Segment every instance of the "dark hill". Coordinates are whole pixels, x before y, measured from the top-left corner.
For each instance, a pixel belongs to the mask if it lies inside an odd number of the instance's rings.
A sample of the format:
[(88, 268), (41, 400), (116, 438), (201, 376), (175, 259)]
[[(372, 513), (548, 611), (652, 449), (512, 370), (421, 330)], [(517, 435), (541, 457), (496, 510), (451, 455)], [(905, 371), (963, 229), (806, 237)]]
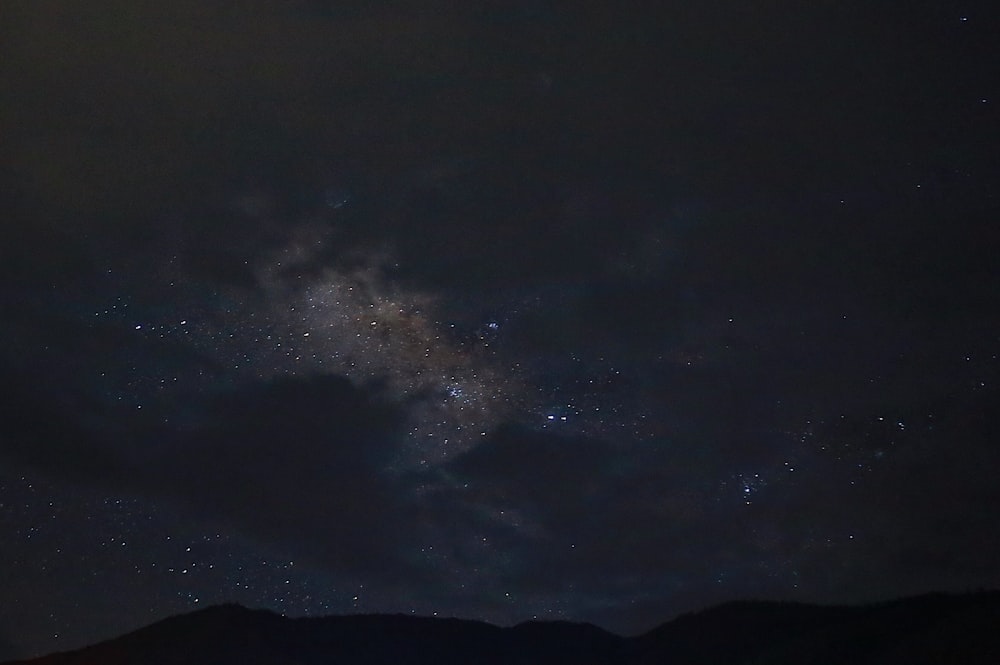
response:
[(682, 616), (636, 639), (633, 663), (644, 665), (667, 662), (688, 665), (732, 664), (803, 665), (865, 664), (904, 665), (955, 663), (972, 664), (1000, 663), (1000, 591), (962, 595), (933, 594), (868, 606), (852, 607), (828, 607), (776, 602), (733, 602), (697, 613)]
[(378, 665), (425, 664), (429, 665), (514, 663), (528, 665), (557, 662), (594, 665), (621, 662), (623, 639), (590, 625), (567, 623), (529, 623), (505, 629), (481, 622), (455, 619), (437, 619), (399, 615), (366, 615), (291, 619), (263, 610), (251, 610), (235, 605), (223, 605), (184, 615), (172, 617), (116, 639), (78, 650), (20, 662), (36, 665), (174, 665), (200, 664), (225, 665), (302, 665), (355, 664)]
[(215, 665), (398, 665), (402, 664), (619, 665), (770, 665), (793, 664), (922, 665), (950, 663), (993, 665), (1000, 663), (1000, 591), (961, 595), (930, 595), (864, 607), (822, 607), (789, 603), (737, 602), (680, 617), (642, 636), (624, 639), (590, 625), (562, 622), (529, 622), (507, 629), (476, 621), (384, 615), (289, 619), (270, 612), (228, 605), (170, 618), (124, 636), (77, 651), (58, 654), (20, 663), (38, 665), (172, 665), (211, 663)]

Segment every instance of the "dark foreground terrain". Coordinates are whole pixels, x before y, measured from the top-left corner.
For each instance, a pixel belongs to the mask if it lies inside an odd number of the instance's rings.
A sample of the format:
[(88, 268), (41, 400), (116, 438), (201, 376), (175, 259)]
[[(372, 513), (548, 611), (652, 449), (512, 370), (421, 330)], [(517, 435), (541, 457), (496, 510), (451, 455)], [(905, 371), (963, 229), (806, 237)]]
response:
[(865, 607), (827, 607), (771, 602), (736, 602), (677, 618), (639, 637), (622, 638), (590, 625), (559, 622), (530, 622), (506, 629), (475, 621), (380, 615), (291, 619), (269, 612), (228, 605), (170, 618), (129, 634), (80, 650), (19, 662), (37, 665), (110, 665), (209, 664), (218, 665), (407, 664), (616, 664), (725, 665), (758, 664), (991, 664), (1000, 663), (1000, 591), (960, 595), (929, 595)]

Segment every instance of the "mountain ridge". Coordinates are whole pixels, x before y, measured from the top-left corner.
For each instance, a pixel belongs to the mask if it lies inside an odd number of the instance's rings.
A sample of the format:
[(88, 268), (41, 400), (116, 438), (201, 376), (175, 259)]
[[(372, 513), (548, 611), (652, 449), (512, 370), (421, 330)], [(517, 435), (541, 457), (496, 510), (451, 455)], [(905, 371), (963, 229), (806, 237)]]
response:
[(929, 594), (862, 606), (827, 606), (775, 601), (735, 601), (679, 616), (640, 635), (625, 638), (588, 623), (531, 620), (507, 628), (472, 619), (424, 617), (402, 614), (371, 614), (291, 618), (267, 610), (226, 603), (170, 617), (115, 638), (80, 649), (24, 660), (8, 661), (0, 665), (175, 665), (193, 663), (277, 665), (422, 663), (444, 665), (463, 663), (533, 665), (545, 663), (611, 665), (707, 665), (724, 662), (733, 665), (866, 663), (884, 665), (959, 662), (968, 665), (1000, 663), (1000, 590), (960, 594)]

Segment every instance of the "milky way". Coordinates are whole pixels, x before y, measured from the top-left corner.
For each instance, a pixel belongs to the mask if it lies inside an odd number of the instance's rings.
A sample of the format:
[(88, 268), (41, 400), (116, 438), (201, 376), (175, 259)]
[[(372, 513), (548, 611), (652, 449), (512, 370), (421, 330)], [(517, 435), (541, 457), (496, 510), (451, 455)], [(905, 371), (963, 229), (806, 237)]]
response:
[[(288, 245), (261, 261), (255, 272), (259, 284), (238, 309), (224, 314), (222, 329), (239, 329), (241, 338), (229, 351), (234, 372), (259, 381), (283, 375), (302, 376), (327, 373), (341, 375), (406, 406), (409, 413), (403, 459), (420, 465), (436, 462), (468, 448), (521, 406), (527, 391), (516, 367), (502, 365), (483, 338), (474, 343), (461, 343), (454, 326), (441, 320), (433, 295), (391, 281), (386, 273), (393, 263), (390, 251), (354, 251), (318, 266), (329, 242), (320, 231), (306, 225)], [(500, 324), (484, 321), (487, 330)]]
[[(301, 220), (267, 220), (284, 228), (284, 240), (275, 247), (248, 253), (244, 262), (251, 278), (243, 282), (207, 285), (191, 277), (189, 252), (182, 247), (149, 260), (142, 268), (146, 288), (136, 291), (134, 277), (123, 283), (116, 268), (105, 271), (104, 298), (86, 322), (98, 333), (111, 328), (137, 348), (95, 368), (93, 380), (107, 386), (104, 392), (109, 403), (148, 411), (154, 407), (167, 426), (183, 426), (185, 416), (178, 406), (191, 396), (293, 377), (342, 376), (379, 398), (399, 406), (407, 415), (396, 462), (398, 469), (432, 466), (476, 445), (503, 423), (519, 422), (532, 429), (631, 439), (653, 436), (664, 427), (653, 415), (658, 399), (626, 391), (629, 362), (590, 348), (509, 348), (504, 341), (512, 332), (523, 336), (544, 317), (579, 307), (577, 291), (546, 288), (484, 294), (505, 316), (493, 318), (456, 308), (449, 295), (407, 281), (391, 245), (340, 244), (342, 234), (328, 212), (327, 217), (304, 216)], [(184, 362), (159, 361), (181, 355)], [(340, 214), (347, 202), (332, 211)]]

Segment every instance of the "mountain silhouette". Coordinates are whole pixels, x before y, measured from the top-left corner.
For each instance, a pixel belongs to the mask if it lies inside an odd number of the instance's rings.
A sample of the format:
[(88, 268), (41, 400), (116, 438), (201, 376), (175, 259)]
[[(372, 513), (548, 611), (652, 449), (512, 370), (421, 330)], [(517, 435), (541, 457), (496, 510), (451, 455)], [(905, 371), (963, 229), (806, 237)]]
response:
[(793, 664), (924, 665), (951, 663), (993, 665), (1000, 663), (1000, 591), (957, 595), (933, 594), (875, 605), (852, 607), (828, 607), (778, 602), (736, 602), (682, 616), (638, 637), (620, 637), (588, 624), (561, 622), (527, 622), (507, 629), (472, 620), (426, 618), (402, 615), (368, 615), (289, 619), (269, 611), (224, 605), (169, 618), (118, 638), (75, 651), (10, 663), (41, 665), (326, 665), (423, 665), (544, 665), (772, 665)]

